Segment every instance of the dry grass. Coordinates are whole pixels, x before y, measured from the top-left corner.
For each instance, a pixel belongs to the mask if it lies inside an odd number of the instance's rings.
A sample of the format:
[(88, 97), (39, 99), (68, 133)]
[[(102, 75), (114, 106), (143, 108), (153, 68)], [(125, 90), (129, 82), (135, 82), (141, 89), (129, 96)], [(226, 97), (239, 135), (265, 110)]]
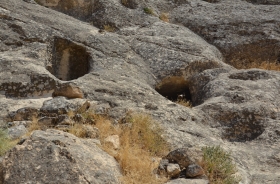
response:
[(6, 131), (2, 129), (0, 129), (0, 156), (2, 156), (9, 150), (17, 144), (18, 140), (13, 140), (9, 139), (9, 138)]
[[(119, 125), (114, 126), (108, 117), (100, 115), (93, 115), (95, 126), (99, 129), (100, 133), (100, 140), (102, 144), (102, 148), (107, 152), (116, 158), (122, 168), (123, 176), (120, 180), (125, 184), (134, 184), (151, 183), (155, 184), (159, 183), (163, 183), (168, 180), (165, 178), (158, 179), (154, 173), (153, 175), (153, 171), (158, 165), (157, 161), (152, 161), (154, 157), (166, 155), (165, 154), (169, 151), (168, 146), (164, 139), (160, 135), (162, 131), (157, 124), (153, 121), (151, 117), (145, 114), (141, 114), (129, 113)], [(108, 145), (104, 141), (107, 137), (112, 135), (118, 135), (120, 140), (120, 149), (116, 150)]]
[(83, 124), (76, 124), (72, 126), (71, 126), (68, 131), (68, 133), (70, 133), (78, 137), (82, 138), (86, 138), (87, 136), (87, 131)]
[(189, 101), (185, 99), (177, 99), (175, 103), (179, 104), (186, 107), (192, 108), (192, 104), (191, 101)]
[(167, 13), (161, 13), (161, 15), (159, 17), (162, 21), (167, 22), (169, 22), (169, 14)]
[(158, 163), (152, 160), (153, 157), (165, 155), (169, 150), (168, 144), (165, 141), (160, 135), (162, 131), (151, 118), (149, 115), (143, 114), (129, 114), (126, 118), (126, 124), (122, 126), (122, 131), (120, 135), (121, 148), (116, 157), (121, 166), (124, 175), (121, 179), (123, 183), (132, 183), (136, 184), (149, 183), (163, 183), (167, 181), (167, 178), (156, 178), (156, 174), (153, 174), (153, 170), (157, 167)]
[(121, 3), (126, 6), (128, 5), (128, 0), (121, 0)]
[(38, 119), (34, 117), (32, 119), (32, 123), (31, 124), (28, 128), (28, 130), (26, 134), (26, 136), (30, 136), (33, 131), (37, 130), (41, 130), (43, 128), (39, 125), (38, 120)]
[[(150, 183), (154, 184), (167, 182), (167, 178), (157, 178), (153, 171), (158, 165), (154, 158), (166, 155), (169, 151), (169, 147), (165, 140), (161, 137), (162, 129), (160, 129), (156, 122), (154, 122), (150, 116), (145, 114), (129, 113), (127, 115), (118, 125), (113, 125), (111, 120), (107, 117), (103, 115), (98, 115), (91, 113), (83, 114), (83, 117), (89, 120), (94, 118), (92, 126), (98, 127), (103, 150), (115, 157), (121, 167), (124, 176), (120, 179), (123, 184), (135, 184)], [(120, 149), (116, 150), (109, 144), (106, 144), (105, 139), (112, 135), (118, 135), (120, 140)], [(85, 133), (82, 128), (83, 124), (78, 124), (73, 126), (69, 132), (79, 137), (84, 137)]]
[(213, 147), (206, 147), (202, 149), (203, 151), (203, 161), (202, 165), (208, 177), (211, 184), (238, 184), (239, 182), (239, 178), (235, 176), (234, 175), (237, 171), (235, 166), (232, 161), (230, 154), (229, 154), (223, 150), (220, 146), (217, 146)]
[(238, 69), (244, 69), (257, 68), (267, 70), (271, 70), (280, 71), (280, 64), (278, 64), (275, 62), (268, 62), (264, 61), (260, 63), (261, 62), (237, 62), (231, 61), (232, 65)]
[(103, 27), (105, 31), (110, 32), (115, 32), (116, 29), (112, 26), (110, 25), (104, 25)]

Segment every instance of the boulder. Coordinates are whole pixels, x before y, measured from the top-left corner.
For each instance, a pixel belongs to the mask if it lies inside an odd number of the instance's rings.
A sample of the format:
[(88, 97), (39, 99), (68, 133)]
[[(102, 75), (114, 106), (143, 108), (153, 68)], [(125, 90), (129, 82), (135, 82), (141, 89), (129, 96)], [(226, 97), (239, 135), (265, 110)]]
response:
[(105, 144), (109, 145), (111, 147), (116, 150), (120, 149), (120, 143), (119, 136), (117, 135), (112, 135), (110, 136), (109, 136), (104, 140)]
[(27, 128), (23, 125), (17, 125), (19, 126), (14, 126), (10, 128), (8, 128), (8, 135), (10, 139), (15, 140), (13, 139), (18, 139), (27, 133)]
[(43, 105), (40, 110), (41, 113), (50, 114), (54, 113), (59, 115), (62, 114), (66, 114), (72, 112), (76, 113), (79, 112), (81, 113), (86, 111), (89, 108), (90, 104), (87, 100), (79, 99), (68, 99), (64, 97), (57, 97), (50, 100), (45, 101)]
[(186, 177), (194, 178), (195, 177), (200, 176), (204, 174), (204, 172), (201, 166), (200, 166), (196, 164), (193, 164), (189, 165), (186, 169)]
[(178, 177), (181, 171), (180, 166), (177, 164), (168, 164), (166, 168), (167, 175), (168, 177), (173, 178)]
[[(170, 163), (175, 163), (179, 165), (181, 169), (187, 168), (188, 166), (197, 162), (197, 163), (202, 161), (202, 156), (201, 151), (197, 150), (194, 148), (180, 148), (175, 150), (174, 150), (170, 152), (167, 156), (164, 157), (165, 160), (166, 158), (169, 162)], [(194, 151), (195, 149), (195, 153)]]
[(63, 96), (69, 99), (76, 98), (83, 98), (84, 96), (84, 95), (80, 88), (77, 86), (73, 84), (69, 83), (64, 83), (62, 84), (58, 86), (57, 86), (52, 95), (54, 97), (59, 96)]
[(80, 139), (70, 134), (56, 130), (48, 130), (46, 131), (34, 131), (30, 138), (25, 141), (22, 145), (18, 145), (9, 152), (6, 155), (2, 162), (4, 183), (51, 183), (78, 183), (118, 183), (118, 177), (121, 176), (118, 164), (113, 157), (109, 156), (106, 152), (102, 151), (91, 139)]

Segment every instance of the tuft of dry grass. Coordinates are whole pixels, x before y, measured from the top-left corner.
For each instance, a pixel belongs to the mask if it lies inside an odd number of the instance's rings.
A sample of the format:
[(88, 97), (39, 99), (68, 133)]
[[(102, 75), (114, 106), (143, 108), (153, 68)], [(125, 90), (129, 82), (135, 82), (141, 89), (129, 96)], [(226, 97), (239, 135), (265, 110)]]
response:
[(103, 27), (105, 31), (110, 32), (115, 32), (116, 29), (112, 26), (110, 25), (104, 25)]
[(192, 104), (191, 101), (189, 101), (185, 99), (178, 99), (174, 102), (176, 103), (186, 107), (192, 108)]
[(41, 130), (43, 128), (39, 125), (38, 120), (36, 117), (32, 117), (32, 123), (29, 125), (28, 130), (26, 134), (26, 136), (30, 136), (33, 131), (37, 130)]
[(87, 137), (87, 131), (83, 124), (76, 124), (72, 126), (71, 126), (68, 131), (70, 133), (76, 136), (76, 137), (85, 138)]
[(260, 64), (253, 63), (250, 67), (253, 68), (258, 68), (267, 70), (271, 70), (280, 71), (280, 64), (275, 63), (277, 62), (271, 63), (267, 62), (263, 62)]
[(128, 0), (121, 0), (121, 3), (126, 6), (128, 5)]
[(205, 171), (205, 173), (208, 177), (211, 184), (238, 184), (240, 179), (233, 175), (237, 172), (236, 167), (231, 158), (229, 153), (225, 152), (220, 146), (214, 146), (212, 147), (205, 147), (202, 149), (203, 153), (203, 161), (202, 166)]
[(250, 62), (245, 62), (231, 61), (230, 63), (235, 67), (238, 69), (246, 69), (255, 68), (267, 70), (271, 70), (280, 71), (280, 64), (279, 64), (276, 62), (269, 62), (265, 61), (261, 62), (254, 62), (256, 61)]
[(158, 166), (157, 162), (153, 161), (153, 158), (165, 155), (169, 151), (169, 147), (167, 143), (161, 136), (162, 131), (156, 123), (152, 119), (149, 115), (143, 114), (128, 114), (125, 120), (126, 124), (122, 125), (122, 131), (120, 135), (121, 148), (118, 153), (115, 157), (120, 164), (124, 175), (120, 180), (124, 183), (133, 183), (137, 184), (148, 183), (163, 183), (167, 181), (167, 178), (157, 178), (155, 174), (153, 174), (153, 170)]
[(167, 22), (169, 22), (169, 14), (167, 13), (161, 13), (159, 17), (162, 21)]

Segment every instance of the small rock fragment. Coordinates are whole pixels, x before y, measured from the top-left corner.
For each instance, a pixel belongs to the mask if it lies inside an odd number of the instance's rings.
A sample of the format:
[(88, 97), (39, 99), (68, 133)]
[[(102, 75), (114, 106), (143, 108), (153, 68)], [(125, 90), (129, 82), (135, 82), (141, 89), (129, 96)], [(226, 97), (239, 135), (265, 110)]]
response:
[(201, 166), (200, 166), (196, 164), (191, 164), (193, 165), (189, 165), (186, 169), (186, 176), (191, 178), (203, 175), (204, 173), (204, 172)]
[(178, 177), (181, 171), (180, 166), (177, 164), (168, 164), (167, 168), (166, 169), (167, 173), (170, 178), (173, 178)]

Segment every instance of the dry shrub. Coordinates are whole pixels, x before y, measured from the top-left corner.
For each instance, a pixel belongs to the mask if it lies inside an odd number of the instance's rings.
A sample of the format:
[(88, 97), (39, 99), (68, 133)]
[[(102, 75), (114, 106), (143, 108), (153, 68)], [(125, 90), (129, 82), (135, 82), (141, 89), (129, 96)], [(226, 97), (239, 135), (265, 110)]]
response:
[(136, 145), (140, 148), (149, 152), (153, 155), (158, 156), (162, 156), (166, 154), (167, 143), (166, 142), (160, 135), (164, 132), (163, 131), (156, 122), (152, 120), (152, 119), (149, 115), (145, 114), (135, 114), (131, 113), (133, 114), (128, 114), (126, 118), (126, 125), (123, 125), (123, 129), (122, 127), (123, 132), (121, 135), (121, 140), (123, 141), (127, 139), (129, 142), (129, 144), (134, 146)]
[(238, 184), (240, 179), (237, 177), (233, 175), (237, 172), (235, 165), (236, 164), (233, 164), (232, 160), (229, 154), (223, 150), (220, 146), (216, 146), (212, 147), (205, 147), (201, 150), (203, 150), (203, 161), (202, 165), (205, 171), (205, 173), (208, 177), (211, 184)]
[(177, 98), (176, 103), (186, 107), (192, 108), (192, 104), (191, 101), (189, 101), (185, 99), (178, 99)]
[[(127, 115), (119, 125), (113, 125), (111, 120), (107, 116), (93, 114), (83, 115), (85, 118), (94, 118), (94, 126), (99, 129), (100, 137), (100, 142), (101, 140), (103, 150), (116, 158), (120, 165), (124, 176), (120, 179), (124, 184), (128, 184), (135, 183), (133, 184), (151, 183), (155, 184), (159, 183), (163, 183), (167, 181), (167, 178), (157, 178), (153, 171), (158, 165), (158, 163), (155, 158), (160, 156), (166, 155), (169, 151), (169, 147), (165, 140), (161, 137), (162, 129), (160, 129), (156, 122), (154, 122), (150, 116), (145, 114), (128, 113)], [(105, 139), (112, 135), (118, 135), (120, 140), (120, 149), (116, 150), (110, 145), (105, 143)], [(79, 137), (83, 137), (84, 133), (79, 126), (84, 126), (80, 124), (74, 126), (69, 132)]]
[(161, 13), (160, 17), (159, 17), (162, 21), (167, 22), (169, 22), (169, 14), (167, 13)]
[(119, 135), (120, 133), (120, 131), (119, 127), (115, 126), (113, 126), (111, 120), (107, 117), (103, 115), (97, 115), (93, 118), (95, 118), (95, 126), (99, 129), (101, 140), (102, 143), (103, 141), (103, 140), (109, 136), (114, 135)]
[(168, 179), (164, 178), (157, 178), (155, 174), (153, 174), (153, 170), (157, 167), (158, 163), (153, 161), (153, 157), (162, 156), (166, 154), (169, 150), (168, 144), (165, 141), (160, 135), (162, 131), (158, 126), (151, 118), (150, 116), (143, 114), (129, 114), (126, 118), (126, 124), (122, 125), (122, 131), (120, 135), (121, 148), (116, 156), (116, 158), (120, 164), (124, 175), (121, 179), (123, 183), (133, 183), (137, 184), (148, 183), (163, 183)]

